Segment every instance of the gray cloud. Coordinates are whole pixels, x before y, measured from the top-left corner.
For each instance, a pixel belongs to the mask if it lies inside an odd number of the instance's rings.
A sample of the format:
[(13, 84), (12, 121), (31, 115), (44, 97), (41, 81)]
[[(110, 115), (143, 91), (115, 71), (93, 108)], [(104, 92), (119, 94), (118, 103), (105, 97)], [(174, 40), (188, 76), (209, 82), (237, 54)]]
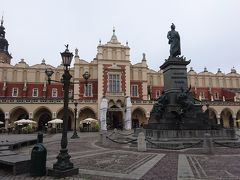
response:
[(23, 58), (31, 65), (39, 63), (44, 57), (48, 63), (54, 65), (60, 63), (60, 52), (64, 50), (64, 44), (69, 43), (72, 51), (77, 47), (81, 58), (90, 62), (96, 55), (98, 42), (100, 38), (103, 44), (110, 40), (112, 33), (112, 27), (115, 26), (118, 40), (124, 44), (127, 40), (131, 49), (131, 60), (133, 64), (140, 61), (143, 51), (147, 56), (147, 62), (150, 68), (156, 70), (160, 70), (158, 68), (169, 55), (169, 47), (166, 36), (172, 22), (176, 24), (176, 30), (180, 33), (182, 49), (182, 54), (192, 61), (190, 65), (198, 72), (202, 71), (206, 65), (209, 71), (216, 72), (219, 67), (223, 72), (228, 73), (233, 66), (240, 72), (239, 60), (240, 56), (238, 52), (240, 48), (240, 24), (238, 20), (240, 16), (240, 1), (236, 0), (203, 0), (199, 1), (185, 0), (178, 1), (178, 0), (163, 1), (157, 0), (123, 0), (119, 1), (105, 0), (95, 0), (81, 1), (71, 0), (67, 1), (61, 0), (41, 1), (23, 0), (19, 1), (9, 0), (4, 0), (1, 3), (0, 11), (4, 12), (4, 25), (6, 29), (6, 37), (9, 42), (9, 50), (13, 55), (13, 65)]

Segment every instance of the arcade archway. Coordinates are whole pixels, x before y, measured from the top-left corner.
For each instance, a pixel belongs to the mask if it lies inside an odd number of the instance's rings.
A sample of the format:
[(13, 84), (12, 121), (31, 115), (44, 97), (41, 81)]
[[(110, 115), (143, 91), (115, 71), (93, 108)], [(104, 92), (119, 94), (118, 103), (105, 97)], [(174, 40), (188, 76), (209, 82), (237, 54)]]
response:
[[(67, 130), (68, 128), (68, 130), (72, 130), (73, 126), (72, 128), (74, 118), (74, 114), (69, 108), (68, 126)], [(64, 109), (61, 109), (57, 114), (57, 118), (59, 119), (63, 119)]]
[(79, 122), (87, 118), (91, 118), (96, 119), (96, 115), (93, 110), (87, 107), (82, 109), (81, 108), (81, 112), (80, 110), (78, 121), (79, 120), (77, 123), (77, 124), (81, 123)]
[(5, 115), (3, 111), (1, 109), (0, 111), (0, 121), (4, 123), (2, 124), (0, 124), (0, 128), (5, 127)]
[(34, 114), (34, 118), (33, 118), (37, 123), (38, 121), (38, 125), (37, 129), (40, 131), (45, 130), (45, 128), (49, 125), (47, 124), (52, 118), (52, 114), (49, 109), (48, 109), (44, 107), (41, 107), (43, 108), (39, 108)]
[(239, 110), (236, 115), (236, 124), (239, 129), (240, 127), (240, 110)]
[(209, 119), (210, 119), (212, 124), (217, 124), (218, 122), (217, 123), (217, 118), (216, 111), (214, 109), (210, 108), (209, 109)]
[(227, 108), (223, 109), (220, 115), (220, 122), (222, 126), (222, 127), (227, 128), (233, 128), (234, 126), (234, 122), (231, 110)]
[(29, 113), (24, 108), (20, 107), (17, 107), (13, 109), (10, 113), (10, 119), (9, 123), (13, 123), (18, 120), (23, 119), (29, 119)]
[(147, 120), (146, 115), (143, 109), (142, 109), (138, 107), (138, 108), (135, 109), (132, 113), (132, 128), (137, 128), (143, 126), (143, 124), (147, 124)]

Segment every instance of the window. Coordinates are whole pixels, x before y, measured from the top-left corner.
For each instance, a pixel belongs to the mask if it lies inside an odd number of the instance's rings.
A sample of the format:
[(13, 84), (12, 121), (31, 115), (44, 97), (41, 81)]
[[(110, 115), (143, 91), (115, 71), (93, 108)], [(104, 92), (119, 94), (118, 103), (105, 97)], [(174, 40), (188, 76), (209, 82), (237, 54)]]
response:
[(18, 88), (13, 88), (12, 91), (12, 97), (17, 97), (18, 95)]
[(53, 88), (52, 91), (52, 97), (57, 97), (58, 95), (58, 90), (55, 88)]
[(109, 86), (108, 88), (109, 92), (114, 93), (119, 93), (120, 91), (120, 75), (118, 74), (109, 74)]
[(214, 98), (215, 100), (219, 100), (219, 93), (218, 92), (214, 92)]
[(134, 97), (138, 97), (138, 85), (132, 85), (131, 88), (131, 96)]
[(156, 92), (156, 98), (159, 98), (161, 96), (161, 92), (162, 91), (158, 90)]
[(38, 88), (33, 88), (32, 91), (32, 97), (38, 97)]
[(84, 96), (87, 97), (92, 96), (92, 84), (86, 84), (84, 87)]

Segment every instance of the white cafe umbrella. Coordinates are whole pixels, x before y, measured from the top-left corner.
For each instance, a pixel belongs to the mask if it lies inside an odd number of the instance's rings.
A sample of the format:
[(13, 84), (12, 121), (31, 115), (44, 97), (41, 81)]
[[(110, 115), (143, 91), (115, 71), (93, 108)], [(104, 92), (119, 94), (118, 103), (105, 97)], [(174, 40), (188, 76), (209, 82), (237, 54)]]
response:
[(37, 123), (35, 121), (27, 119), (22, 119), (20, 120), (14, 122), (14, 123), (19, 125), (22, 124), (26, 124)]
[(63, 122), (63, 120), (61, 119), (54, 119), (50, 121), (47, 122), (50, 124), (62, 124)]
[(91, 118), (87, 118), (85, 119), (81, 121), (80, 120), (80, 124), (84, 123), (91, 124), (89, 123), (94, 123), (98, 122), (98, 120)]

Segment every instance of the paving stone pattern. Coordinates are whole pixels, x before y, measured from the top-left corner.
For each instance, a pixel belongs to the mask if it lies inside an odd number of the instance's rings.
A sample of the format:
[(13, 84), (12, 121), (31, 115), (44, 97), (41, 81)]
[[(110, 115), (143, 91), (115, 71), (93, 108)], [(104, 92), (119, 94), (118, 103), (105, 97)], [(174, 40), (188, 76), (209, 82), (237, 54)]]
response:
[[(188, 149), (179, 151), (163, 150), (152, 150), (148, 149), (147, 152), (138, 152), (136, 148), (132, 148), (127, 145), (115, 144), (113, 142), (109, 142), (104, 146), (97, 142), (99, 138), (99, 133), (79, 133), (80, 139), (70, 139), (72, 132), (68, 132), (68, 136), (69, 140), (68, 145), (69, 154), (71, 155), (71, 160), (74, 164), (74, 166), (79, 168), (80, 175), (64, 178), (71, 180), (83, 179), (90, 180), (128, 180), (132, 179), (151, 180), (192, 180), (196, 179), (217, 180), (240, 180), (240, 172), (239, 168), (240, 156), (240, 149), (226, 148), (215, 148), (213, 155), (205, 154), (203, 149)], [(56, 157), (60, 149), (60, 144), (61, 134), (57, 134), (53, 135), (44, 135), (44, 144), (48, 151), (47, 160), (47, 167), (51, 167), (56, 161)], [(29, 176), (29, 174), (23, 174), (15, 176), (5, 169), (0, 169), (0, 180), (49, 180), (55, 178), (46, 176), (35, 178)], [(0, 141), (12, 141), (37, 136), (37, 134), (32, 135), (5, 135), (0, 135)], [(30, 156), (31, 152), (32, 146), (27, 146), (14, 151), (13, 153), (21, 154)]]
[(203, 156), (187, 155), (188, 159), (192, 169), (194, 176), (194, 177), (198, 178), (217, 179), (225, 179), (230, 178), (234, 179), (239, 179), (240, 175), (240, 167), (239, 169), (240, 161), (240, 155), (224, 155), (218, 156), (220, 155), (212, 156)]

